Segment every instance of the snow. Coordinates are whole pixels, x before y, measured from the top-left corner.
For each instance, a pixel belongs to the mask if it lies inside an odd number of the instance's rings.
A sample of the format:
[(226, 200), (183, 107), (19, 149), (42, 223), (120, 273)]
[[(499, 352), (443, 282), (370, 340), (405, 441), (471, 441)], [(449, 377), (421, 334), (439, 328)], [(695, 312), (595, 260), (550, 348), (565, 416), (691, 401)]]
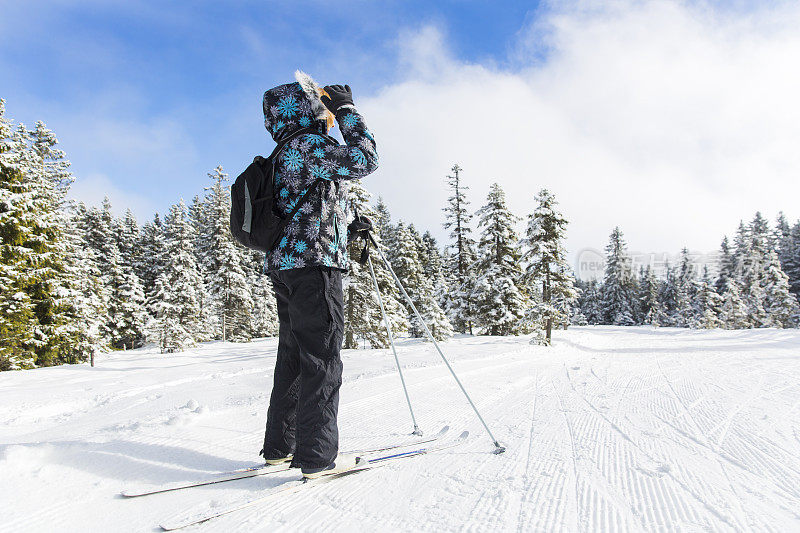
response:
[[(417, 531), (553, 531), (679, 530), (684, 531), (799, 531), (800, 522), (800, 332), (793, 330), (700, 331), (665, 328), (579, 327), (554, 332), (553, 347), (531, 346), (527, 337), (457, 337), (441, 345), (507, 453), (493, 456), (491, 443), (430, 344), (402, 339), (398, 351), (420, 427), (430, 434), (449, 423), (452, 438), (465, 428), (472, 432), (468, 443), (446, 452), (400, 461), (278, 500), (254, 506), (191, 529), (197, 531)], [(0, 373), (0, 531), (151, 531), (158, 523), (180, 511), (254, 498), (298, 475), (295, 471), (134, 499), (116, 497), (123, 488), (206, 477), (209, 473), (251, 465), (258, 459), (277, 340), (265, 339), (248, 344), (207, 343), (185, 352), (161, 355), (151, 348), (110, 354), (94, 367), (78, 365)], [(354, 449), (406, 438), (412, 427), (390, 350), (346, 350), (340, 416), (341, 448)]]

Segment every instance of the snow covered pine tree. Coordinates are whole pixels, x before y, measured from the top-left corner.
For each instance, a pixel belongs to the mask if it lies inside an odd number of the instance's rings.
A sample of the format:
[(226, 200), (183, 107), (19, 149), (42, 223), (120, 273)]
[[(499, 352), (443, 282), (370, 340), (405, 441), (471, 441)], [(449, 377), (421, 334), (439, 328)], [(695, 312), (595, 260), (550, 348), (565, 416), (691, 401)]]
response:
[(209, 310), (218, 334), (217, 338), (242, 342), (250, 341), (252, 335), (251, 324), (252, 295), (246, 270), (245, 249), (235, 242), (228, 228), (229, 224), (230, 199), (229, 188), (222, 185), (229, 179), (220, 165), (207, 175), (214, 182), (202, 203), (202, 215), (205, 219), (200, 235), (202, 261), (199, 266), (204, 276), (204, 282), (210, 297)]
[(521, 270), (519, 266), (520, 256), (518, 249), (518, 235), (514, 228), (518, 218), (510, 212), (506, 205), (504, 192), (498, 183), (493, 183), (490, 188), (486, 204), (476, 212), (480, 219), (478, 226), (483, 228), (479, 242), (478, 277), (472, 295), (476, 311), (476, 322), (487, 335), (506, 335), (518, 333), (526, 305), (524, 294), (520, 289)]
[(609, 243), (606, 248), (606, 265), (604, 281), (601, 290), (602, 311), (604, 323), (615, 325), (633, 325), (634, 321), (632, 285), (631, 281), (633, 276), (630, 265), (630, 259), (627, 255), (622, 233), (617, 226), (610, 236)]
[(544, 344), (551, 345), (551, 333), (554, 321), (563, 324), (568, 323), (572, 306), (578, 296), (572, 272), (567, 260), (564, 242), (566, 232), (567, 220), (556, 208), (558, 203), (553, 195), (546, 189), (542, 189), (535, 198), (538, 205), (534, 212), (530, 214), (525, 238), (521, 242), (527, 248), (522, 258), (528, 263), (524, 277), (526, 286), (537, 289), (541, 286), (541, 298), (532, 299), (528, 314), (539, 329), (544, 329)]
[[(437, 302), (434, 286), (425, 274), (425, 269), (420, 252), (425, 250), (424, 243), (416, 230), (412, 227), (400, 222), (395, 226), (393, 242), (388, 255), (396, 275), (406, 290), (414, 305), (431, 331), (436, 340), (443, 340), (452, 336), (452, 327), (446, 315)], [(409, 332), (414, 337), (425, 337), (424, 328), (413, 312), (408, 302), (404, 302), (407, 309), (408, 320), (411, 325)]]
[[(378, 299), (368, 265), (359, 263), (364, 243), (358, 239), (349, 246), (350, 262), (350, 271), (345, 281), (344, 290), (346, 316), (343, 348), (357, 348), (359, 339), (366, 341), (373, 348), (390, 347), (386, 328), (383, 324)], [(399, 300), (399, 292), (383, 262), (375, 262), (373, 268), (383, 301), (384, 310), (393, 334), (408, 331), (408, 321), (405, 308)], [(377, 219), (379, 215), (369, 204), (370, 194), (361, 183), (361, 180), (355, 180), (351, 184), (348, 206), (350, 212), (365, 216), (371, 220)], [(385, 254), (386, 249), (380, 239), (380, 234), (372, 231), (372, 237)]]
[(0, 370), (29, 368), (76, 361), (74, 330), (66, 322), (73, 303), (66, 299), (71, 285), (70, 272), (67, 266), (68, 240), (66, 236), (67, 214), (63, 208), (65, 196), (72, 179), (64, 153), (55, 147), (57, 140), (54, 134), (38, 121), (34, 130), (29, 130), (21, 123), (14, 128), (12, 122), (5, 117), (5, 101), (0, 98), (0, 339)]
[(463, 169), (457, 163), (451, 168), (452, 174), (446, 177), (451, 194), (448, 200), (448, 206), (443, 209), (445, 216), (444, 229), (451, 229), (450, 236), (453, 243), (448, 247), (451, 251), (450, 260), (447, 265), (453, 277), (447, 300), (446, 310), (455, 329), (460, 332), (472, 334), (473, 317), (472, 302), (472, 291), (475, 284), (474, 265), (477, 256), (475, 250), (475, 242), (471, 235), (470, 223), (472, 216), (468, 209), (469, 203), (465, 193), (469, 188), (462, 183), (460, 173)]

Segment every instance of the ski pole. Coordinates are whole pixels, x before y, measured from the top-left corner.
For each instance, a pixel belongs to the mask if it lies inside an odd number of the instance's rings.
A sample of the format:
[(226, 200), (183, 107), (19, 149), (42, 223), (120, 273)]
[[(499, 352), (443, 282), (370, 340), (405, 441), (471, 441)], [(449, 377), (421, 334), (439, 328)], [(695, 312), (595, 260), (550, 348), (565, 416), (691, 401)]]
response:
[(379, 287), (370, 257), (368, 255), (368, 263), (375, 290), (378, 297), (378, 301), (385, 326), (400, 378), (411, 416), (414, 427), (413, 435), (422, 435), (422, 432), (419, 428), (414, 415), (408, 392), (394, 343), (389, 322), (385, 312)]
[(402, 293), (408, 302), (417, 318), (422, 325), (428, 338), (434, 345), (437, 351), (471, 406), (493, 442), (495, 449), (492, 453), (499, 454), (505, 452), (505, 447), (501, 446), (494, 436), (475, 405), (452, 367), (440, 348), (426, 324), (392, 268), (390, 264), (380, 249), (370, 234), (369, 237)]

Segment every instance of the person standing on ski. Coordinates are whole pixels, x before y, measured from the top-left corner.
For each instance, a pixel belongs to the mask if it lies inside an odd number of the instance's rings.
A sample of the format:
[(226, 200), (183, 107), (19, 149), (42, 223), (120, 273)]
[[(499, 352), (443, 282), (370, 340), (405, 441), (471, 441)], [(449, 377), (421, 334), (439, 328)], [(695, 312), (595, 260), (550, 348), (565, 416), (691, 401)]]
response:
[[(270, 465), (291, 461), (291, 467), (301, 467), (304, 477), (314, 477), (342, 469), (345, 458), (337, 466), (338, 446), (337, 413), (342, 374), (341, 350), (344, 325), (342, 275), (347, 269), (347, 200), (350, 180), (362, 178), (373, 172), (378, 164), (375, 140), (354, 106), (350, 86), (332, 85), (321, 89), (309, 75), (299, 71), (295, 73), (296, 82), (266, 90), (263, 100), (265, 126), (277, 144), (295, 135), (275, 156), (275, 194), (278, 213), (286, 217), (309, 189), (313, 188), (267, 257), (266, 265), (274, 288), (279, 319), (279, 343), (263, 447), (260, 453)], [(345, 145), (326, 134), (336, 119)], [(297, 135), (302, 128), (309, 130)]]

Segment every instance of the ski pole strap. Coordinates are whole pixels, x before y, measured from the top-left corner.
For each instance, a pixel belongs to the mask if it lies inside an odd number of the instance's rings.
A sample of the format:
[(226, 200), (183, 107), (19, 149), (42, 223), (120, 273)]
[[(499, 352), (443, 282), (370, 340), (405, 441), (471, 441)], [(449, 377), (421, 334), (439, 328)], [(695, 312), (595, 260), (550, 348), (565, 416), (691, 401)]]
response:
[(367, 262), (369, 255), (369, 245), (371, 240), (374, 246), (375, 242), (371, 235), (372, 223), (366, 216), (359, 216), (357, 209), (354, 209), (354, 219), (348, 226), (348, 243), (352, 242), (360, 238), (364, 240), (364, 248), (363, 248), (360, 256), (359, 263), (363, 265)]
[(359, 263), (362, 265), (366, 264), (367, 261), (369, 257), (369, 240), (365, 238), (364, 248), (363, 248), (359, 259)]
[(369, 251), (370, 243), (377, 248), (378, 246), (372, 234), (369, 230), (366, 230), (361, 233), (361, 235), (364, 239), (365, 243), (363, 248), (359, 259), (359, 263), (363, 265), (368, 261), (369, 257)]

